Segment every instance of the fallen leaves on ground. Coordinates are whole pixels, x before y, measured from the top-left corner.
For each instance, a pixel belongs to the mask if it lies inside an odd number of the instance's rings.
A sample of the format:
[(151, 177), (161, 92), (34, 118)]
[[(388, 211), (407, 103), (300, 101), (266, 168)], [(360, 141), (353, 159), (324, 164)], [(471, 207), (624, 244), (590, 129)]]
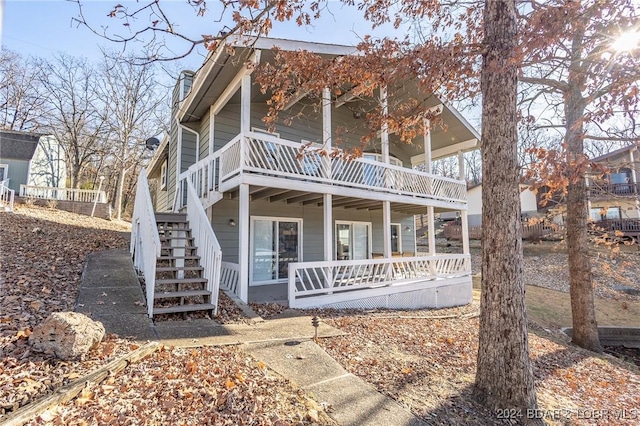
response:
[(196, 349), (162, 348), (113, 377), (109, 377), (100, 384), (90, 384), (76, 400), (51, 409), (29, 424), (63, 425), (72, 424), (138, 424), (145, 425), (166, 424), (199, 425), (204, 424), (227, 425), (249, 424), (272, 425), (335, 424), (303, 391), (294, 389), (289, 383), (264, 367), (260, 362), (233, 347), (208, 347)]
[[(345, 336), (319, 340), (319, 344), (347, 370), (372, 384), (380, 391), (401, 403), (430, 424), (443, 425), (493, 425), (512, 424), (508, 419), (501, 419), (474, 400), (472, 394), (475, 377), (478, 335), (478, 318), (469, 315), (469, 310), (479, 308), (475, 305), (435, 311), (431, 310), (403, 312), (399, 311), (374, 311), (366, 315), (336, 311), (317, 312), (325, 322), (349, 333)], [(540, 408), (538, 415), (546, 415), (546, 421), (550, 424), (636, 425), (640, 416), (637, 397), (640, 393), (640, 374), (636, 367), (607, 355), (600, 356), (570, 345), (567, 338), (563, 339), (543, 333), (529, 333), (530, 348)], [(590, 415), (601, 417), (597, 420), (585, 418)]]
[[(33, 327), (41, 322), (53, 312), (73, 310), (87, 254), (96, 251), (129, 247), (126, 235), (130, 228), (126, 222), (109, 221), (41, 207), (24, 207), (16, 204), (15, 213), (0, 213), (2, 225), (2, 249), (0, 253), (0, 365), (0, 415), (14, 410), (68, 382), (129, 351), (130, 342), (112, 337), (103, 342), (82, 361), (66, 362), (58, 360), (51, 354), (33, 353), (27, 341)], [(110, 355), (105, 355), (103, 348), (115, 345)]]

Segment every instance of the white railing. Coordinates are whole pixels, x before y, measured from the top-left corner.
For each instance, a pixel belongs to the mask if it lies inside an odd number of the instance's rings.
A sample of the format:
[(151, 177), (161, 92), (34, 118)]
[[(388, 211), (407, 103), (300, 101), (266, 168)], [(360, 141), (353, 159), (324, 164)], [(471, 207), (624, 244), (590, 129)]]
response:
[(234, 263), (226, 262), (222, 261), (221, 264), (220, 285), (235, 294), (239, 296), (238, 287), (238, 280), (240, 269), (239, 265)]
[(0, 182), (0, 205), (13, 212), (15, 191), (11, 189), (5, 184), (8, 180)]
[(20, 196), (23, 197), (40, 199), (66, 201), (90, 202), (107, 203), (106, 193), (104, 191), (63, 188), (45, 187), (22, 185), (20, 185)]
[(155, 278), (157, 258), (161, 255), (161, 246), (146, 174), (146, 170), (142, 168), (137, 181), (137, 186), (132, 221), (132, 227), (130, 249), (135, 269), (144, 277), (145, 283), (147, 308), (148, 316), (152, 318), (153, 314), (155, 282)]
[(214, 315), (217, 314), (218, 297), (220, 281), (222, 251), (203, 206), (194, 186), (186, 179), (187, 198), (186, 211), (188, 221), (190, 225), (201, 264), (204, 270), (203, 277), (207, 279), (207, 290), (211, 292), (211, 303), (215, 306)]
[[(438, 176), (363, 158), (347, 159), (340, 155), (322, 155), (320, 147), (286, 140), (268, 134), (253, 132), (248, 132), (237, 136), (222, 148), (193, 165), (181, 175), (180, 180), (189, 178), (206, 208), (220, 199), (219, 194), (220, 185), (232, 178), (243, 173), (251, 173), (361, 189), (375, 190), (392, 194), (454, 202), (466, 202), (466, 185), (464, 181)], [(184, 207), (184, 197), (182, 197), (180, 207)]]
[(314, 305), (313, 298), (321, 297), (326, 302), (336, 302), (353, 298), (353, 292), (358, 292), (359, 297), (365, 297), (379, 293), (381, 288), (412, 284), (419, 284), (441, 279), (467, 276), (471, 274), (470, 255), (452, 254), (450, 255), (422, 256), (417, 257), (342, 261), (299, 262), (289, 264), (288, 294), (289, 306), (293, 308), (302, 308)]

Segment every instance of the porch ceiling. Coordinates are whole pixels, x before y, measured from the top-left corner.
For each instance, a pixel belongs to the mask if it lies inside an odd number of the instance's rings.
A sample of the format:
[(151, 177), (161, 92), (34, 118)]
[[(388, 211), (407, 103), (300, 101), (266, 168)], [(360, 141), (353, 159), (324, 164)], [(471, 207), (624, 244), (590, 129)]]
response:
[[(307, 206), (312, 207), (323, 207), (323, 194), (321, 193), (303, 191), (254, 185), (251, 185), (249, 192), (251, 201), (263, 200), (273, 203), (278, 203)], [(378, 200), (365, 199), (351, 196), (333, 196), (332, 203), (334, 208), (340, 208), (348, 210), (366, 210), (373, 211), (382, 209), (382, 202)], [(398, 213), (418, 215), (427, 213), (427, 207), (420, 205), (405, 203), (391, 202), (391, 210)], [(237, 199), (240, 193), (236, 190), (228, 193), (228, 198)], [(446, 209), (436, 207), (434, 212), (440, 212), (451, 211)]]

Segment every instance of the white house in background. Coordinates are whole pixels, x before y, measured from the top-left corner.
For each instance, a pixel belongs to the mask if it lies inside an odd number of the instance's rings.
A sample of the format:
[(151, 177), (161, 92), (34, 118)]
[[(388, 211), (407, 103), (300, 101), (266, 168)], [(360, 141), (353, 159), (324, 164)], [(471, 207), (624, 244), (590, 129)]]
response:
[(64, 152), (58, 141), (53, 136), (34, 133), (3, 130), (0, 133), (0, 181), (7, 181), (8, 188), (15, 191), (19, 191), (21, 185), (28, 185), (55, 188), (66, 188), (66, 165)]
[[(482, 184), (479, 184), (467, 189), (468, 213), (468, 226), (477, 226), (482, 225)], [(536, 193), (530, 189), (528, 185), (520, 185), (521, 216), (523, 219), (536, 217), (538, 216), (537, 201)]]
[[(318, 147), (332, 152), (337, 129), (344, 125), (357, 129), (342, 138), (341, 148), (357, 147), (364, 132), (355, 113), (372, 102), (387, 102), (383, 91), (373, 99), (359, 99), (349, 90), (337, 98), (327, 89), (322, 92), (322, 108), (309, 108), (314, 98), (298, 92), (282, 113), (274, 133), (268, 133), (261, 119), (267, 114), (269, 94), (262, 94), (251, 76), (257, 64), (274, 61), (274, 46), (291, 51), (306, 50), (333, 58), (356, 53), (355, 47), (262, 38), (249, 44), (238, 43), (233, 54), (224, 45), (211, 53), (198, 73), (183, 71), (173, 91), (173, 110), (170, 133), (157, 150), (146, 174), (142, 172), (136, 198), (131, 246), (135, 265), (146, 277), (148, 314), (215, 309), (219, 284), (244, 301), (288, 303), (289, 307), (394, 308), (446, 307), (469, 303), (472, 298), (467, 228), (463, 227), (463, 254), (436, 253), (433, 215), (440, 212), (459, 211), (466, 217), (468, 205), (465, 181), (431, 174), (431, 160), (461, 155), (480, 146), (479, 135), (461, 115), (433, 94), (421, 94), (425, 106), (440, 115), (447, 129), (435, 128), (408, 144), (381, 128), (378, 139), (365, 151), (363, 157), (353, 160), (319, 155)], [(414, 214), (428, 214), (429, 254), (416, 254)], [(386, 93), (421, 93), (413, 81), (390, 82)], [(155, 195), (148, 194), (147, 176), (157, 180)], [(285, 126), (284, 121), (303, 112), (306, 118)], [(423, 163), (427, 172), (416, 171), (411, 166)], [(168, 212), (182, 212), (187, 216), (177, 216)]]

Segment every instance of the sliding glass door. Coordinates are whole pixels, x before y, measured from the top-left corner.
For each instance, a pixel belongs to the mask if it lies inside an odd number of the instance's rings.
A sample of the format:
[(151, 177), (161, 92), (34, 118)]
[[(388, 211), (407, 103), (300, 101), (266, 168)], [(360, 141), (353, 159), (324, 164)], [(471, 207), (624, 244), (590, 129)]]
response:
[(354, 222), (336, 221), (336, 260), (353, 260), (366, 259), (370, 258), (371, 250), (371, 223), (367, 222)]
[(258, 217), (252, 217), (251, 238), (251, 285), (271, 284), (285, 281), (288, 276), (288, 263), (297, 262), (301, 259), (301, 239), (302, 219)]

